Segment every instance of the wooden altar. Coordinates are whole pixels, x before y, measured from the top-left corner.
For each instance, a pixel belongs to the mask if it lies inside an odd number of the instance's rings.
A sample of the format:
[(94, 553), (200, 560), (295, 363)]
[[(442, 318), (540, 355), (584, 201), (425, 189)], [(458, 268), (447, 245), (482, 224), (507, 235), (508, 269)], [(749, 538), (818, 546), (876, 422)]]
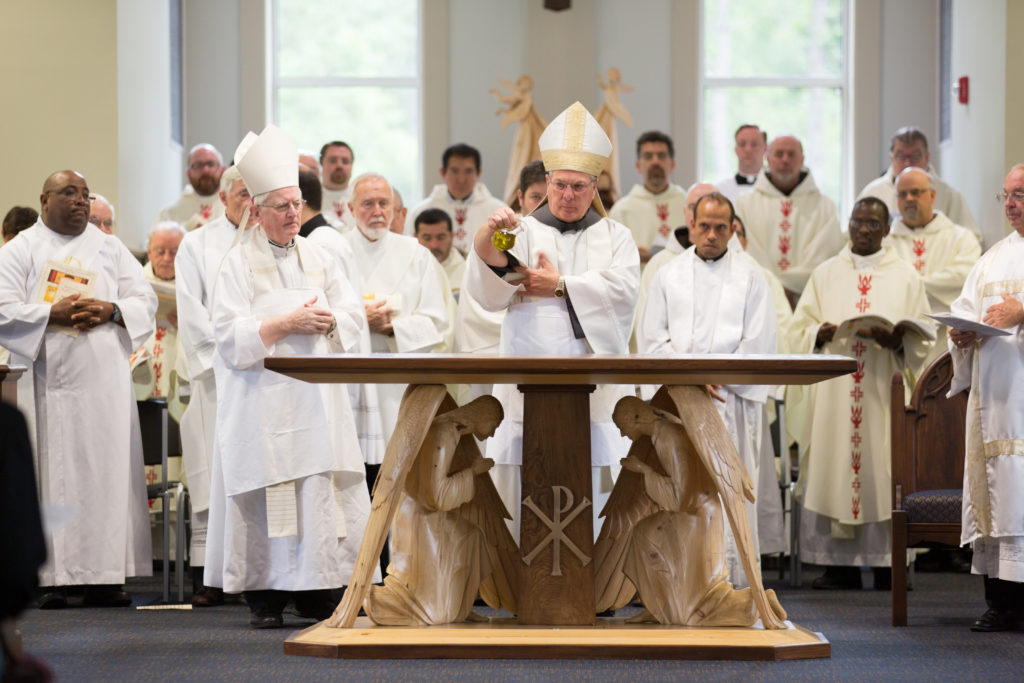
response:
[[(712, 384), (811, 384), (855, 371), (854, 359), (822, 355), (784, 356), (691, 355), (674, 357), (629, 355), (558, 357), (443, 354), (344, 354), (267, 358), (266, 368), (309, 382), (441, 384), (475, 383), (516, 384), (524, 396), (522, 501), (533, 513), (522, 515), (520, 554), (523, 562), (518, 591), (522, 597), (517, 621), (492, 624), (492, 630), (453, 625), (429, 628), (417, 656), (544, 657), (626, 657), (779, 659), (829, 656), (829, 643), (821, 636), (794, 626), (782, 638), (776, 630), (748, 629), (744, 638), (721, 638), (722, 630), (620, 625), (614, 632), (602, 631), (613, 639), (623, 639), (623, 647), (610, 647), (598, 637), (573, 640), (570, 632), (609, 628), (606, 620), (595, 621), (592, 514), (581, 509), (591, 502), (589, 395), (597, 384), (695, 385)], [(333, 657), (395, 656), (386, 645), (389, 638), (406, 646), (416, 629), (375, 627), (362, 620), (352, 629), (328, 628), (321, 623), (286, 640), (285, 653)], [(513, 653), (517, 647), (526, 648), (530, 655)], [(384, 643), (381, 650), (368, 646), (371, 642)], [(644, 635), (654, 630), (660, 635), (657, 639)], [(530, 644), (530, 631), (538, 642)]]

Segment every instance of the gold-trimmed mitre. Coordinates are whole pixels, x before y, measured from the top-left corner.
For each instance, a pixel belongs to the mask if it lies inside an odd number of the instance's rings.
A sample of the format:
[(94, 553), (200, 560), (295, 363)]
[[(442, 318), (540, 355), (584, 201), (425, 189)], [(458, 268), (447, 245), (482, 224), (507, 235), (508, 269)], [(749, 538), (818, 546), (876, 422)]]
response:
[(597, 178), (605, 168), (612, 150), (612, 143), (596, 120), (578, 100), (556, 117), (547, 127), (539, 138), (539, 146), (545, 171), (569, 170), (587, 173)]

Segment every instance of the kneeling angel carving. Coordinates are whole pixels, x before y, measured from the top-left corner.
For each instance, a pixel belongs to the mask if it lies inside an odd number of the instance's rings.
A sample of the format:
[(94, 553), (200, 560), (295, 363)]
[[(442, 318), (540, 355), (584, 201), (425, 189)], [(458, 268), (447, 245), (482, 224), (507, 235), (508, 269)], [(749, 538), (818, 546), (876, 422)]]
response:
[[(743, 499), (754, 500), (753, 485), (705, 388), (693, 386), (676, 386), (661, 390), (656, 398), (667, 406), (673, 403), (680, 417), (631, 397), (622, 398), (612, 416), (622, 433), (634, 441), (602, 516), (606, 518), (595, 548), (597, 563), (597, 611), (623, 607), (637, 590), (645, 610), (633, 620), (692, 626), (751, 626), (760, 617), (765, 628), (784, 628), (786, 615), (772, 590), (765, 591), (753, 556), (750, 532)], [(731, 526), (751, 587), (737, 590), (726, 578), (723, 510)]]

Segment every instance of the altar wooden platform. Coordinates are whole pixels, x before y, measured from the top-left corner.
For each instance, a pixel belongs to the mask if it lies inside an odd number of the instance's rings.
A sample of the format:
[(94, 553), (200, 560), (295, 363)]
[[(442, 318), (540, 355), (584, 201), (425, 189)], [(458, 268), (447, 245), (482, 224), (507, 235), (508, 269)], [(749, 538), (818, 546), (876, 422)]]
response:
[(324, 622), (294, 633), (284, 643), (285, 654), (342, 659), (358, 658), (367, 659), (471, 658), (488, 659), (610, 659), (734, 660), (777, 661), (831, 657), (830, 642), (822, 635), (789, 623), (789, 629), (675, 627), (649, 624), (627, 624), (621, 619), (601, 619), (592, 627), (558, 627), (522, 626), (511, 619), (492, 619), (486, 622), (427, 627), (378, 627), (365, 617), (360, 617), (353, 628), (329, 628)]

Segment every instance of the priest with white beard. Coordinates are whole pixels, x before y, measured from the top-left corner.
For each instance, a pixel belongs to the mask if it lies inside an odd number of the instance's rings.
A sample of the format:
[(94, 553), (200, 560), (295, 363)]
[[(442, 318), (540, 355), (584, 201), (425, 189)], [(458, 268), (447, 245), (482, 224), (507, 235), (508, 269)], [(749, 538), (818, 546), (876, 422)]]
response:
[(236, 150), (235, 162), (253, 199), (251, 209), (257, 223), (224, 258), (213, 293), (213, 323), (216, 341), (214, 361), (218, 399), (205, 583), (232, 592), (245, 591), (252, 628), (281, 628), (284, 608), (291, 598), (300, 617), (321, 620), (330, 615), (335, 605), (329, 592), (348, 584), (369, 512), (369, 500), (348, 393), (343, 385), (306, 383), (265, 369), (263, 361), (268, 356), (348, 352), (358, 347), (362, 322), (359, 299), (327, 253), (299, 236), (302, 201), (297, 182), (297, 149), (285, 133), (271, 124), (259, 136), (249, 133)]
[(747, 252), (779, 278), (794, 302), (802, 291), (812, 270), (839, 252), (844, 243), (835, 204), (818, 189), (811, 171), (803, 166), (804, 156), (801, 142), (793, 136), (783, 135), (774, 139), (769, 146), (767, 161), (768, 168), (760, 172), (752, 190), (739, 196), (736, 201), (736, 212), (744, 222), (749, 242)]
[(85, 586), (85, 606), (128, 606), (132, 598), (120, 588), (128, 576), (151, 576), (152, 560), (141, 442), (128, 356), (153, 333), (157, 299), (143, 275), (142, 267), (118, 238), (104, 233), (88, 222), (90, 192), (84, 177), (69, 169), (52, 174), (43, 184), (38, 222), (0, 250), (0, 344), (12, 353), (12, 362), (30, 365), (34, 383), (36, 465), (40, 502), (69, 509), (71, 519), (47, 536), (47, 560), (38, 578), (45, 591), (38, 605), (45, 609), (67, 607), (69, 586)]
[[(791, 330), (791, 349), (798, 352), (837, 354), (856, 358), (856, 372), (792, 392), (787, 403), (788, 428), (802, 447), (798, 493), (802, 502), (800, 555), (802, 561), (827, 566), (826, 573), (812, 582), (815, 589), (861, 588), (860, 565), (875, 567), (874, 589), (888, 590), (891, 582), (890, 386), (895, 371), (917, 374), (933, 342), (921, 330), (934, 330), (934, 324), (923, 316), (930, 311), (924, 284), (917, 272), (882, 241), (889, 230), (889, 212), (882, 201), (871, 196), (855, 203), (849, 223), (850, 244), (814, 270), (794, 312)], [(839, 325), (865, 315), (880, 316), (896, 326), (891, 331), (881, 326), (857, 325), (851, 328)]]
[[(224, 215), (188, 233), (182, 240), (175, 260), (179, 352), (176, 366), (178, 377), (189, 383), (189, 401), (180, 422), (183, 464), (188, 485), (191, 507), (190, 565), (193, 569), (193, 583), (199, 587), (193, 592), (192, 603), (195, 607), (217, 606), (223, 602), (223, 590), (205, 584), (203, 580), (205, 563), (216, 418), (217, 394), (213, 363), (216, 343), (212, 321), (212, 295), (221, 263), (236, 239), (237, 228), (251, 199), (238, 168), (233, 165), (222, 174), (218, 199), (224, 207)], [(256, 224), (251, 213), (246, 224), (247, 229)]]
[[(936, 198), (936, 191), (933, 180), (928, 172), (920, 168), (910, 167), (900, 173), (896, 181), (897, 197), (900, 214), (893, 222), (891, 231), (886, 240), (901, 258), (914, 267), (923, 278), (931, 309), (936, 312), (949, 311), (952, 303), (959, 295), (968, 274), (981, 255), (981, 248), (976, 236), (963, 227), (954, 224), (945, 214), (933, 209)], [(934, 347), (923, 367), (946, 351), (946, 327), (940, 325)]]
[[(342, 235), (351, 248), (358, 268), (366, 317), (369, 325), (372, 353), (429, 353), (437, 350), (451, 333), (449, 306), (454, 310), (454, 301), (450, 302), (443, 271), (434, 256), (413, 237), (393, 233), (389, 229), (392, 217), (393, 199), (391, 187), (384, 177), (374, 173), (359, 175), (353, 182), (350, 206), (357, 228)], [(382, 384), (377, 386), (385, 443), (394, 430), (405, 384)], [(371, 480), (381, 462), (377, 460), (366, 464), (374, 466), (367, 477)]]
[(969, 388), (961, 542), (973, 546), (972, 573), (984, 575), (985, 598), (989, 609), (971, 625), (971, 630), (986, 632), (1024, 629), (1024, 495), (1024, 384), (1021, 380), (1024, 349), (1024, 166), (1019, 163), (1007, 174), (1002, 194), (1005, 214), (1015, 232), (996, 243), (971, 270), (961, 294), (951, 308), (953, 315), (1001, 328), (1011, 335), (977, 338), (974, 333), (949, 330), (950, 350), (954, 367), (950, 396)]
[[(689, 232), (693, 245), (659, 271), (652, 282), (636, 329), (639, 353), (662, 355), (693, 354), (772, 354), (776, 352), (776, 323), (768, 285), (757, 264), (743, 254), (727, 248), (733, 231), (733, 206), (725, 196), (715, 192), (701, 197), (696, 204)], [(751, 479), (759, 484), (760, 454), (767, 427), (764, 407), (768, 396), (769, 386), (709, 386), (709, 391), (719, 400), (716, 404)], [(726, 560), (730, 582), (739, 587), (750, 585), (731, 533), (727, 533)], [(758, 538), (758, 517), (755, 503), (746, 502), (755, 557), (760, 557)], [(776, 485), (767, 490), (756, 489), (756, 496), (779, 495)]]
[[(628, 227), (606, 217), (597, 192), (597, 179), (611, 154), (611, 142), (590, 113), (578, 101), (553, 120), (538, 140), (547, 176), (547, 202), (522, 219), (506, 207), (495, 212), (477, 232), (469, 258), (462, 296), (473, 296), (485, 310), (507, 310), (501, 331), (500, 352), (509, 355), (626, 354), (634, 317), (640, 274), (639, 252)], [(609, 494), (620, 459), (626, 455), (631, 442), (622, 436), (611, 417), (617, 399), (633, 393), (632, 387), (600, 385), (590, 397), (594, 532), (601, 530), (599, 514)], [(494, 394), (503, 404), (506, 417), (489, 443), (486, 454), (495, 461), (494, 478), (508, 509), (515, 515), (514, 534), (518, 538), (520, 491), (519, 468), (522, 462), (523, 398), (514, 385), (497, 385)], [(512, 249), (499, 252), (491, 240), (498, 230), (509, 231), (522, 226)]]

